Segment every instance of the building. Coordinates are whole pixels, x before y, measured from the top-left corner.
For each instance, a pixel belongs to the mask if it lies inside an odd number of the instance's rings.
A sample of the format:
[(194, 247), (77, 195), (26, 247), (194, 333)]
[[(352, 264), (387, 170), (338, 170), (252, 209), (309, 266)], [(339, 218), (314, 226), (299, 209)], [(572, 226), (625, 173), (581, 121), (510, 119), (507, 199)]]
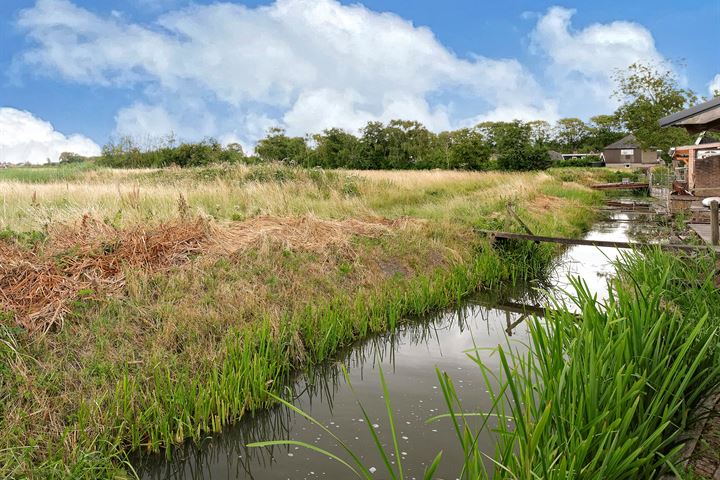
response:
[(672, 126), (685, 128), (691, 134), (700, 134), (694, 145), (679, 146), (672, 149), (670, 153), (673, 159), (675, 174), (674, 190), (680, 194), (680, 187), (688, 194), (701, 199), (710, 196), (720, 196), (720, 143), (704, 134), (709, 131), (720, 131), (720, 97), (662, 118), (659, 122), (661, 127), (668, 127)]
[(660, 160), (660, 152), (655, 149), (647, 149), (643, 150), (635, 136), (631, 134), (605, 147), (601, 155), (601, 159), (607, 165), (622, 165), (626, 166), (641, 165), (648, 165), (657, 164)]
[(593, 166), (602, 166), (602, 162), (598, 162), (598, 160), (602, 155), (598, 153), (562, 153), (552, 150), (548, 152), (552, 161), (558, 161), (581, 160), (589, 160)]

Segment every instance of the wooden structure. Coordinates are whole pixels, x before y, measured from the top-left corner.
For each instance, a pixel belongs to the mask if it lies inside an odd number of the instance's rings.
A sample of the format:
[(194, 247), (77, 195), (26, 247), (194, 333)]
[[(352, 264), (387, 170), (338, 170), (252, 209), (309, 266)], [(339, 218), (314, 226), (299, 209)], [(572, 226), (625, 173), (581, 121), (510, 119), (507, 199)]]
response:
[(640, 190), (649, 188), (649, 184), (645, 182), (619, 182), (615, 183), (611, 183), (597, 184), (592, 185), (592, 189), (603, 190)]
[(676, 173), (676, 177), (672, 189), (677, 192), (682, 189), (688, 194), (702, 198), (720, 195), (720, 141), (711, 143), (703, 143), (692, 145), (675, 147), (671, 152)]
[(679, 127), (684, 128), (691, 134), (700, 134), (694, 145), (679, 146), (670, 150), (675, 170), (675, 177), (672, 187), (673, 192), (669, 197), (669, 209), (674, 212), (687, 211), (691, 213), (701, 221), (707, 221), (708, 209), (701, 204), (702, 198), (720, 196), (720, 142), (708, 138), (704, 133), (713, 131), (720, 132), (720, 97), (708, 101), (665, 117), (659, 120), (659, 126), (664, 127)]
[(685, 128), (691, 134), (697, 134), (708, 131), (720, 131), (720, 96), (708, 101), (665, 117), (659, 120), (660, 127), (668, 127), (672, 126)]
[(635, 136), (631, 134), (605, 147), (601, 155), (601, 158), (607, 166), (632, 166), (653, 165), (658, 164), (660, 157), (659, 152), (655, 149), (647, 149), (643, 150)]
[[(625, 242), (601, 240), (579, 239), (560, 237), (552, 237), (510, 232), (482, 230), (476, 230), (480, 233), (490, 236), (493, 240), (504, 240), (511, 239), (532, 241), (537, 243), (539, 242), (554, 243), (566, 245), (580, 245), (600, 247), (618, 248), (633, 249), (647, 247), (658, 247), (664, 250), (695, 251), (707, 249), (709, 247), (683, 244), (656, 244), (632, 242)], [(716, 251), (720, 252), (720, 248), (714, 247)]]

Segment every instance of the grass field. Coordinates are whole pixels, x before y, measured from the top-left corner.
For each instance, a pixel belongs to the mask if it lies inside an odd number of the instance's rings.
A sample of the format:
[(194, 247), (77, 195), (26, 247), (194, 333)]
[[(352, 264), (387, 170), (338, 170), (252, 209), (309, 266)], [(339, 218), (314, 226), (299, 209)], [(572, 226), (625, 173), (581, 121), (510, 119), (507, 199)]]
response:
[(0, 170), (0, 379), (0, 476), (95, 478), (125, 475), (122, 463), (125, 453), (138, 449), (157, 450), (207, 431), (216, 431), (251, 410), (269, 405), (267, 390), (274, 391), (291, 371), (328, 358), (339, 348), (370, 333), (387, 330), (410, 318), (454, 303), (476, 288), (492, 288), (538, 276), (557, 252), (550, 246), (519, 245), (500, 255), (473, 231), (474, 227), (517, 229), (504, 210), (512, 202), (521, 218), (537, 233), (577, 236), (591, 224), (600, 195), (583, 185), (610, 173), (569, 169), (535, 173), (415, 171), (325, 171), (265, 165), (129, 171), (82, 167)]

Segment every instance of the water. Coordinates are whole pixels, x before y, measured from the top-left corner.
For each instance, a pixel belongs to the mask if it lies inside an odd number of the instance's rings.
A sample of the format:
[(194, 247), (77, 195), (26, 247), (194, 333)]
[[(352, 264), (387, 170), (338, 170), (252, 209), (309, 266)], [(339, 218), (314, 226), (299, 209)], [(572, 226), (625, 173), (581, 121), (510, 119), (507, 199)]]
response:
[[(451, 375), (466, 412), (489, 411), (490, 401), (478, 368), (464, 353), (473, 348), (489, 349), (508, 342), (522, 352), (529, 334), (524, 315), (507, 304), (545, 302), (542, 294), (526, 291), (495, 305), (482, 295), (471, 299), (462, 307), (404, 327), (395, 333), (374, 337), (341, 354), (336, 362), (298, 378), (287, 390), (285, 398), (321, 422), (353, 450), (367, 467), (375, 467), (378, 479), (387, 477), (356, 399), (360, 400), (370, 416), (370, 422), (389, 452), (393, 451), (378, 369), (381, 365), (388, 383), (405, 478), (421, 478), (425, 468), (441, 449), (444, 455), (436, 477), (455, 479), (464, 460), (450, 419), (427, 423), (429, 418), (447, 411), (436, 374), (436, 368)], [(221, 434), (206, 438), (200, 445), (188, 444), (175, 450), (171, 461), (160, 455), (145, 459), (135, 466), (143, 479), (228, 479), (243, 478), (263, 480), (278, 479), (337, 479), (354, 477), (346, 467), (324, 455), (299, 447), (246, 448), (247, 443), (266, 440), (291, 439), (308, 443), (348, 458), (334, 440), (319, 428), (287, 408), (278, 407), (246, 418)], [(570, 276), (581, 276), (592, 292), (603, 298), (606, 294), (606, 281), (614, 272), (612, 262), (620, 253), (617, 249), (576, 246), (568, 249), (550, 276), (554, 295), (567, 298), (563, 291), (571, 291)], [(640, 233), (654, 235), (645, 225), (628, 222), (601, 222), (585, 236), (589, 239), (627, 241)], [(499, 359), (488, 350), (477, 350), (486, 366), (499, 370)], [(492, 456), (494, 445), (491, 437), (484, 435), (478, 440), (484, 451)], [(346, 365), (352, 388), (347, 383), (340, 368)], [(618, 219), (629, 220), (628, 215), (618, 215)]]

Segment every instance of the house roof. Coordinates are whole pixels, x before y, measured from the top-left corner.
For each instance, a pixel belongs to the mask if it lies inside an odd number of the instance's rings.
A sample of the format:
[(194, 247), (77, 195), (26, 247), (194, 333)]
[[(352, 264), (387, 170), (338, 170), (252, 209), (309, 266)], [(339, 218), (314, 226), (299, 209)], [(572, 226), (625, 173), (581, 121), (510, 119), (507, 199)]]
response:
[(636, 148), (641, 148), (637, 141), (634, 135), (630, 134), (621, 139), (605, 147), (605, 150), (610, 149), (615, 149)]
[(665, 117), (659, 120), (659, 125), (662, 127), (676, 126), (685, 128), (691, 133), (696, 133), (708, 130), (716, 130), (720, 131), (720, 96), (713, 99)]

